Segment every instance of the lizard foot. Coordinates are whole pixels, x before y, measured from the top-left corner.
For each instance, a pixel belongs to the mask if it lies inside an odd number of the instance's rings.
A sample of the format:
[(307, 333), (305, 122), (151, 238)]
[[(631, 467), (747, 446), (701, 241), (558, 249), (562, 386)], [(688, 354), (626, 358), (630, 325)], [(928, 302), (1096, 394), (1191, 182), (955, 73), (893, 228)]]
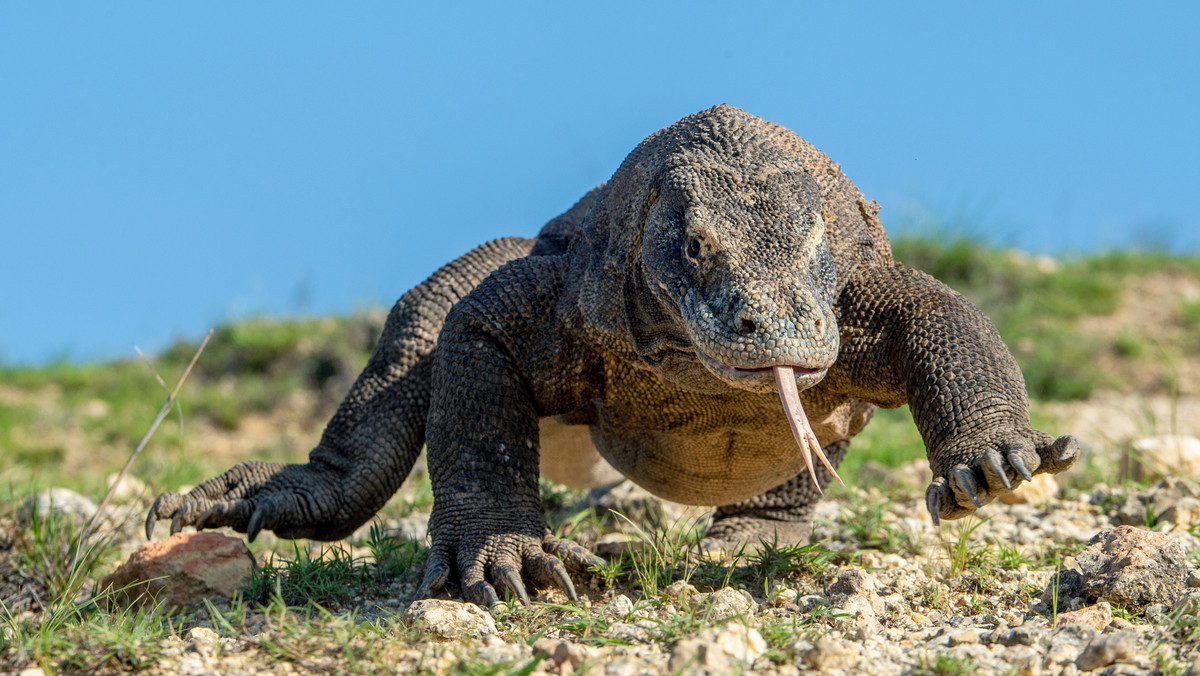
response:
[(238, 464), (220, 476), (206, 481), (185, 494), (164, 491), (155, 501), (148, 512), (145, 526), (147, 538), (151, 538), (155, 523), (161, 519), (171, 519), (170, 533), (175, 534), (186, 526), (193, 526), (198, 530), (226, 526), (248, 534), (248, 540), (253, 541), (264, 527), (287, 539), (303, 537), (328, 540), (348, 535), (354, 528), (337, 526), (335, 516), (341, 501), (336, 481), (306, 465), (252, 462)]
[(935, 526), (939, 525), (941, 518), (956, 519), (967, 515), (991, 501), (997, 496), (1011, 491), (1023, 481), (1031, 480), (1034, 474), (1062, 472), (1072, 466), (1079, 455), (1079, 445), (1072, 436), (1063, 436), (1053, 440), (1046, 434), (1038, 445), (1017, 434), (1010, 434), (1001, 439), (979, 444), (974, 452), (953, 454), (950, 462), (939, 463), (934, 469), (934, 478), (926, 490), (926, 505)]
[(540, 538), (510, 531), (502, 533), (497, 532), (470, 534), (460, 539), (457, 545), (444, 546), (436, 540), (430, 552), (424, 579), (416, 594), (416, 598), (428, 598), (442, 589), (456, 568), (464, 599), (486, 608), (501, 602), (496, 589), (508, 590), (525, 605), (531, 604), (525, 583), (537, 588), (561, 588), (572, 601), (579, 600), (566, 566), (581, 570), (604, 564), (603, 560), (576, 543), (552, 536), (548, 531)]

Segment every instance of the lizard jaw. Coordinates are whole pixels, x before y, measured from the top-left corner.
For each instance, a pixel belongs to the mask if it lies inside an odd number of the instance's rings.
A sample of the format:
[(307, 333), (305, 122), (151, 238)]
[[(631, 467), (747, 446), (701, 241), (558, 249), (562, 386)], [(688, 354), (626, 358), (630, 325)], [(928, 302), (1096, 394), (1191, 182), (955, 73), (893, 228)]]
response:
[[(714, 375), (732, 387), (759, 393), (771, 392), (777, 389), (776, 377), (773, 370), (777, 365), (762, 367), (743, 367), (731, 366), (714, 359), (697, 348), (696, 352), (705, 367)], [(808, 389), (819, 383), (826, 376), (827, 368), (811, 368), (794, 365), (788, 365), (792, 370), (794, 379), (799, 381), (798, 390)]]
[(775, 365), (764, 368), (743, 368), (727, 366), (718, 362), (702, 352), (697, 351), (706, 367), (727, 383), (741, 389), (756, 391), (769, 388), (773, 384), (777, 390), (790, 426), (810, 476), (819, 493), (824, 494), (816, 477), (813, 455), (817, 457), (839, 483), (845, 485), (823, 451), (809, 422), (799, 397), (798, 379), (806, 390), (824, 379), (827, 369), (814, 369), (791, 365)]

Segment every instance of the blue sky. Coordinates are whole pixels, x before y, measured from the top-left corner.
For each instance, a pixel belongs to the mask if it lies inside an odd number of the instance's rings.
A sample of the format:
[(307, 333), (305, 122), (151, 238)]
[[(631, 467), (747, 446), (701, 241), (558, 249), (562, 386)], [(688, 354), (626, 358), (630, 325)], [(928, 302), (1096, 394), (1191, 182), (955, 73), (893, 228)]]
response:
[(641, 138), (685, 115), (724, 101), (791, 128), (839, 161), (864, 193), (881, 204), (891, 232), (941, 223), (1031, 251), (1057, 254), (1138, 244), (1200, 250), (1200, 230), (1194, 200), (1200, 177), (1200, 3), (671, 3), (439, 4), (266, 2), (231, 5), (188, 3), (0, 3), (0, 361), (12, 364), (131, 356), (134, 343), (150, 351), (229, 319), (255, 314), (338, 313), (389, 304), (441, 264), (487, 238), (528, 235), (610, 174)]

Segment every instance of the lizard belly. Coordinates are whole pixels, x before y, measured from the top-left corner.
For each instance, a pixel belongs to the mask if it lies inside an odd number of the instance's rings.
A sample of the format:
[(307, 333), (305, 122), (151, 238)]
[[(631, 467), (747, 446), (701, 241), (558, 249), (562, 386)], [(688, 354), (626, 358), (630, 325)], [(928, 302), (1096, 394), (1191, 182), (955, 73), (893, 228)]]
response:
[(646, 431), (636, 436), (620, 436), (597, 425), (591, 429), (597, 450), (615, 468), (635, 483), (661, 498), (685, 504), (702, 505), (720, 505), (736, 503), (762, 493), (790, 479), (803, 468), (803, 463), (790, 435), (763, 434), (730, 430), (704, 435)]
[[(642, 370), (610, 368), (607, 395), (595, 403), (590, 432), (597, 452), (617, 471), (657, 496), (679, 503), (701, 505), (728, 505), (754, 497), (791, 479), (806, 468), (777, 395), (730, 390), (721, 394), (702, 394), (669, 387), (652, 375)], [(856, 435), (871, 417), (874, 406), (835, 394), (820, 385), (800, 395), (822, 447)]]

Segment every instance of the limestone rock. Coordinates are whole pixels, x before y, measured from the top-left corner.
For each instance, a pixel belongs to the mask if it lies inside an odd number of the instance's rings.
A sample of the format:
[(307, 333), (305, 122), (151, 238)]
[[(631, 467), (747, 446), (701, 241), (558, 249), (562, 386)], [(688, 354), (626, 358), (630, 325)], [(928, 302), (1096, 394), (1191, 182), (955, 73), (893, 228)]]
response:
[(869, 573), (861, 569), (850, 569), (842, 572), (829, 589), (829, 605), (852, 617), (838, 619), (838, 628), (863, 640), (871, 634), (879, 631), (880, 627), (877, 617), (884, 609), (884, 603), (875, 590), (877, 585)]
[(861, 655), (861, 650), (858, 644), (837, 637), (832, 634), (827, 634), (817, 641), (817, 645), (804, 655), (804, 661), (818, 671), (824, 671), (850, 668), (857, 664)]
[(404, 621), (420, 627), (426, 633), (442, 640), (452, 640), (468, 638), (479, 638), (497, 633), (495, 621), (492, 616), (475, 604), (435, 599), (422, 599), (414, 602), (405, 612), (403, 616)]
[(1063, 664), (1075, 661), (1097, 634), (1096, 630), (1086, 624), (1069, 624), (1052, 629), (1038, 638), (1038, 643), (1045, 651), (1045, 661), (1050, 664)]
[(1035, 476), (1032, 481), (1024, 482), (1011, 492), (1002, 494), (997, 498), (1000, 502), (1008, 505), (1023, 504), (1039, 505), (1057, 498), (1060, 493), (1060, 489), (1052, 474), (1040, 474)]
[(1200, 484), (1179, 476), (1168, 476), (1151, 487), (1127, 496), (1116, 512), (1115, 519), (1118, 524), (1124, 525), (1145, 526), (1149, 514), (1159, 522), (1175, 524), (1177, 530), (1184, 530), (1190, 526), (1189, 522), (1200, 517), (1195, 511), (1200, 503)]
[(1200, 439), (1191, 436), (1173, 435), (1165, 435), (1139, 439), (1132, 444), (1133, 452), (1129, 473), (1133, 478), (1143, 480), (1154, 477), (1181, 476), (1200, 481)]
[(844, 608), (847, 601), (851, 596), (860, 596), (865, 598), (876, 614), (883, 612), (883, 602), (876, 592), (877, 585), (871, 574), (864, 570), (856, 568), (843, 571), (829, 589), (829, 602), (832, 607), (839, 608)]
[(1159, 521), (1171, 523), (1178, 529), (1186, 530), (1200, 524), (1200, 499), (1189, 497), (1184, 497), (1176, 501), (1164, 510), (1158, 517)]
[(1059, 613), (1057, 617), (1057, 624), (1061, 626), (1068, 624), (1082, 624), (1090, 626), (1099, 631), (1104, 630), (1111, 622), (1113, 617), (1110, 603), (1102, 601), (1095, 605), (1078, 610)]
[(178, 612), (186, 612), (202, 604), (204, 599), (216, 597), (230, 598), (242, 587), (254, 568), (254, 559), (243, 540), (212, 532), (178, 533), (164, 540), (147, 543), (131, 554), (127, 561), (102, 580), (99, 586), (101, 593), (112, 590), (103, 600), (112, 608), (157, 603), (168, 609), (174, 608)]
[(1018, 676), (1040, 676), (1042, 662), (1041, 655), (1032, 647), (1025, 645), (1014, 645), (1004, 650), (1002, 654), (1005, 661)]
[(112, 491), (112, 501), (119, 504), (124, 503), (132, 503), (140, 500), (149, 494), (149, 489), (142, 481), (130, 474), (120, 477), (119, 473), (110, 473), (106, 480), (108, 488)]
[(1133, 610), (1140, 610), (1153, 603), (1173, 604), (1182, 596), (1190, 568), (1181, 545), (1167, 534), (1143, 530), (1129, 526), (1120, 526), (1100, 532), (1076, 558), (1082, 572), (1088, 598), (1107, 601)]
[(664, 594), (669, 598), (679, 602), (686, 602), (699, 593), (695, 587), (686, 581), (679, 580), (667, 586), (664, 590)]
[(605, 633), (606, 638), (633, 643), (641, 643), (650, 641), (651, 636), (649, 631), (638, 623), (633, 624), (624, 622), (615, 622), (610, 624)]
[(1093, 638), (1076, 661), (1076, 666), (1082, 671), (1090, 671), (1108, 666), (1117, 662), (1129, 659), (1138, 653), (1138, 648), (1135, 636), (1128, 632), (1120, 631), (1105, 635), (1099, 635)]
[(717, 622), (739, 616), (750, 617), (756, 609), (756, 604), (753, 598), (746, 591), (724, 587), (710, 593), (697, 593), (687, 599), (688, 606), (705, 613), (708, 621)]
[(545, 655), (561, 668), (565, 664), (569, 664), (572, 669), (580, 667), (590, 656), (587, 647), (581, 644), (558, 639), (550, 639), (544, 638), (536, 641), (533, 646), (535, 653), (541, 653)]
[(97, 510), (97, 505), (86, 497), (69, 489), (58, 487), (53, 487), (42, 491), (25, 502), (18, 514), (18, 522), (25, 527), (29, 527), (35, 518), (43, 522), (52, 515), (56, 518), (67, 518), (79, 525), (83, 525), (91, 519)]
[(695, 637), (681, 641), (675, 647), (670, 658), (669, 667), (672, 673), (695, 674), (709, 673), (716, 674), (743, 673), (767, 650), (766, 642), (757, 630), (736, 622), (731, 622), (721, 626), (704, 630)]
[(605, 606), (604, 611), (605, 616), (621, 619), (629, 617), (634, 612), (634, 606), (632, 600), (624, 594), (620, 594), (615, 597)]

